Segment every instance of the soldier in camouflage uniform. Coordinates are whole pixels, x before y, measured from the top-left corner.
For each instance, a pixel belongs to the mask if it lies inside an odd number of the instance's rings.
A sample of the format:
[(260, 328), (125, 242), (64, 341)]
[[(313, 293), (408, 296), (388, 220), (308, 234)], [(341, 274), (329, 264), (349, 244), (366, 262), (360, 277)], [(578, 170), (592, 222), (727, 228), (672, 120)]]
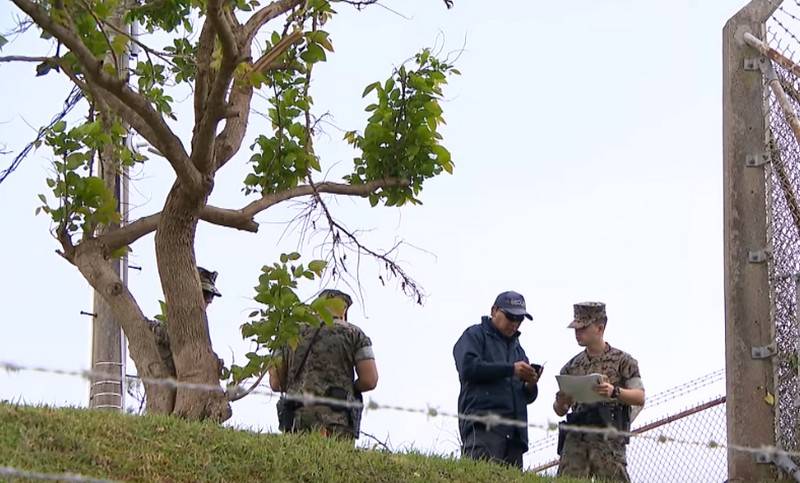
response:
[[(176, 371), (172, 355), (167, 329), (164, 322), (159, 320), (149, 320), (148, 318), (147, 322), (155, 336), (159, 354), (162, 360), (167, 367), (171, 377), (176, 378)], [(215, 283), (218, 273), (198, 266), (197, 269), (201, 284), (204, 302), (204, 309), (213, 302), (214, 297), (221, 297), (221, 294), (216, 287)], [(220, 367), (220, 373), (222, 373), (224, 367), (224, 363), (221, 358), (217, 357), (218, 363)]]
[[(270, 385), (273, 390), (294, 394), (304, 394), (352, 401), (359, 394), (373, 389), (377, 386), (378, 375), (371, 341), (360, 328), (347, 322), (347, 312), (352, 303), (351, 297), (346, 293), (336, 290), (324, 290), (319, 297), (341, 299), (344, 303), (340, 312), (334, 314), (334, 322), (331, 326), (324, 324), (318, 328), (303, 326), (300, 331), (300, 341), (294, 350), (287, 348), (274, 354), (282, 361), (270, 371)], [(308, 403), (295, 409), (292, 431), (308, 432), (315, 431), (325, 436), (352, 439), (359, 437), (353, 413), (348, 407), (313, 403)]]
[[(599, 426), (612, 425), (618, 429), (629, 430), (632, 408), (644, 406), (645, 395), (637, 361), (630, 354), (610, 346), (604, 339), (604, 332), (607, 322), (605, 304), (596, 302), (574, 304), (574, 320), (567, 327), (575, 329), (576, 342), (586, 349), (571, 359), (561, 370), (561, 375), (585, 375), (596, 373), (604, 376), (594, 389), (596, 393), (609, 399), (610, 403), (576, 403), (566, 394), (559, 392), (552, 408), (560, 417), (570, 411), (566, 422), (571, 425)], [(558, 471), (558, 475), (585, 478), (594, 477), (610, 481), (630, 482), (626, 460), (626, 438), (565, 430)]]

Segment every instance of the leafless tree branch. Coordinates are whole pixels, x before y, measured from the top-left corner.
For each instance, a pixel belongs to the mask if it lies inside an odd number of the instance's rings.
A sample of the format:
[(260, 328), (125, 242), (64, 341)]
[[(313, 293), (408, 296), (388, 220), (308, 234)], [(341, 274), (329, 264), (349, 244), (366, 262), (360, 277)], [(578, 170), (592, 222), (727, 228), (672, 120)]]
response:
[(351, 196), (366, 196), (380, 188), (389, 187), (404, 186), (408, 184), (408, 180), (396, 178), (372, 181), (364, 184), (354, 185), (342, 183), (329, 182), (325, 182), (314, 185), (301, 185), (291, 189), (272, 194), (268, 194), (244, 207), (241, 211), (248, 217), (252, 217), (273, 205), (286, 200), (303, 196), (312, 195), (316, 193), (327, 193)]
[(199, 38), (196, 60), (196, 71), (194, 97), (194, 115), (195, 119), (200, 119), (206, 107), (211, 83), (213, 79), (212, 77), (211, 60), (214, 48), (214, 36), (215, 34), (212, 22), (204, 22)]
[(192, 162), (201, 172), (207, 174), (217, 167), (214, 163), (216, 132), (219, 123), (224, 117), (226, 105), (226, 94), (233, 79), (233, 75), (236, 67), (242, 60), (241, 52), (234, 29), (239, 27), (238, 22), (233, 15), (223, 9), (221, 0), (209, 1), (207, 23), (210, 22), (222, 45), (223, 53), (219, 68), (213, 78), (208, 95), (204, 102), (204, 108), (196, 119), (196, 127), (192, 140)]
[(34, 62), (38, 63), (47, 62), (57, 62), (58, 58), (54, 57), (21, 56), (13, 55), (11, 56), (0, 56), (0, 63), (7, 62)]
[(291, 46), (301, 41), (303, 37), (303, 32), (300, 30), (296, 30), (288, 35), (283, 37), (279, 42), (268, 51), (263, 54), (257, 61), (253, 63), (253, 71), (262, 72), (269, 69), (286, 51)]
[[(315, 202), (321, 209), (327, 221), (331, 243), (329, 259), (333, 262), (332, 272), (336, 272), (336, 266), (341, 263), (347, 272), (343, 257), (338, 257), (336, 251), (342, 244), (348, 243), (355, 245), (358, 256), (358, 264), (362, 253), (370, 256), (382, 263), (391, 276), (399, 278), (402, 291), (406, 294), (413, 297), (418, 304), (423, 304), (424, 294), (422, 289), (391, 256), (399, 247), (400, 243), (384, 253), (380, 253), (364, 245), (358, 238), (355, 232), (349, 230), (337, 221), (333, 217), (325, 202), (320, 195), (321, 190), (314, 190), (313, 195)], [(355, 277), (357, 282), (360, 270), (357, 269)], [(379, 276), (381, 283), (385, 283), (383, 277)], [(310, 184), (312, 189), (320, 185)], [(346, 243), (342, 238), (346, 238)]]
[(262, 8), (250, 17), (243, 27), (243, 41), (249, 44), (255, 37), (260, 29), (270, 21), (276, 18), (303, 3), (304, 0), (277, 0)]
[[(349, 196), (365, 196), (382, 187), (401, 186), (406, 184), (406, 180), (396, 179), (376, 181), (360, 185), (351, 185), (340, 183), (327, 182), (314, 185), (303, 185), (271, 195), (267, 195), (238, 210), (221, 208), (208, 205), (200, 211), (199, 216), (201, 220), (214, 224), (251, 232), (257, 232), (259, 225), (254, 220), (255, 215), (280, 202), (295, 198), (314, 194), (316, 186), (316, 193), (328, 193)], [(109, 252), (131, 244), (140, 238), (156, 230), (160, 220), (160, 212), (139, 219), (113, 232), (97, 238), (100, 242), (104, 244)]]

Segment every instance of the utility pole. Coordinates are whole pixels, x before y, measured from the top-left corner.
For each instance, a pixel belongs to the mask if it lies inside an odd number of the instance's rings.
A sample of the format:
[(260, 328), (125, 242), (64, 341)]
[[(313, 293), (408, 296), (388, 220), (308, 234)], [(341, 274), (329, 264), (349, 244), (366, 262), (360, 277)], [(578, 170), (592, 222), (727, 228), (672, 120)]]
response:
[[(91, 366), (93, 373), (91, 380), (89, 403), (89, 408), (124, 411), (126, 362), (127, 358), (126, 341), (118, 320), (114, 318), (109, 306), (105, 302), (100, 294), (95, 291), (93, 316)], [(117, 201), (117, 209), (121, 216), (121, 225), (128, 224), (129, 198), (129, 175), (127, 167), (122, 167), (120, 172), (121, 162), (111, 162), (108, 167), (102, 161), (100, 165), (100, 177), (106, 181), (107, 188), (112, 190)], [(127, 253), (122, 257), (107, 261), (120, 277), (124, 286), (128, 286), (128, 257)], [(130, 58), (138, 54), (138, 45), (129, 41), (129, 50), (120, 56), (117, 70), (120, 76), (127, 76)], [(122, 26), (125, 10), (124, 1), (118, 16), (118, 25)], [(128, 149), (134, 150), (130, 131), (125, 140)], [(130, 34), (134, 39), (138, 33), (135, 21), (131, 26)], [(110, 167), (114, 172), (106, 172)], [(107, 228), (113, 230), (114, 225)]]
[[(753, 0), (728, 21), (723, 30), (723, 151), (725, 318), (727, 401), (727, 436), (729, 448), (736, 446), (758, 447), (775, 445), (775, 426), (773, 408), (765, 402), (766, 393), (775, 394), (772, 356), (775, 330), (771, 316), (770, 290), (767, 261), (770, 250), (767, 232), (767, 206), (765, 180), (767, 164), (749, 162), (747, 158), (761, 160), (766, 150), (766, 118), (764, 108), (764, 87), (761, 72), (745, 62), (761, 55), (745, 43), (743, 34), (748, 33), (764, 39), (765, 23), (778, 7), (782, 0)], [(772, 481), (778, 478), (773, 465), (759, 463), (753, 453), (728, 449), (728, 482)]]

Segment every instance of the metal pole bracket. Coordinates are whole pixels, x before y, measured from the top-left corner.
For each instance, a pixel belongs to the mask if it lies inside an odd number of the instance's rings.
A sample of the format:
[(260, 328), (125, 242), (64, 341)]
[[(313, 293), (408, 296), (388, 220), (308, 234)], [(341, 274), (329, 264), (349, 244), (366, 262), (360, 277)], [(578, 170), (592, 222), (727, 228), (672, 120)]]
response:
[(777, 347), (775, 342), (773, 342), (768, 345), (764, 346), (757, 346), (751, 347), (751, 357), (754, 359), (765, 359), (769, 358), (773, 356), (777, 353)]
[(763, 451), (758, 451), (754, 453), (754, 458), (757, 464), (768, 464), (772, 463), (772, 455), (771, 451), (765, 450), (761, 450)]
[(750, 154), (746, 155), (745, 163), (746, 167), (761, 167), (771, 162), (771, 158), (769, 152), (763, 152), (758, 154)]
[(760, 70), (759, 63), (759, 57), (755, 57), (753, 58), (745, 58), (744, 61), (744, 70), (747, 71), (756, 71)]
[(773, 464), (781, 470), (792, 477), (793, 481), (800, 482), (800, 468), (794, 462), (785, 452), (771, 448), (765, 448), (764, 450), (756, 452), (753, 456), (758, 464)]
[(762, 249), (760, 250), (754, 250), (748, 251), (748, 255), (747, 259), (749, 263), (763, 263), (767, 261), (769, 257), (770, 251), (766, 249)]

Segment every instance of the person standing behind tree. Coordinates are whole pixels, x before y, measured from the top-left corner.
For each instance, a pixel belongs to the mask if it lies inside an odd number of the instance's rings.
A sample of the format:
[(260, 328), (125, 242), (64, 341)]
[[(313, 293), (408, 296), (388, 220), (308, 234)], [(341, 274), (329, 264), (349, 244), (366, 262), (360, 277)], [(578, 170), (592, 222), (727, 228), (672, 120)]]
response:
[[(170, 374), (173, 378), (177, 377), (168, 335), (166, 326), (167, 320), (152, 320), (148, 319), (147, 322), (150, 329), (155, 336), (159, 354), (167, 367)], [(203, 307), (205, 311), (212, 302), (215, 297), (221, 297), (222, 295), (214, 284), (219, 273), (197, 266), (198, 275), (200, 280), (204, 304)], [(224, 367), (224, 362), (217, 356), (221, 374)]]
[(499, 424), (488, 426), (483, 423), (463, 418), (458, 421), (462, 445), (462, 456), (474, 459), (485, 459), (522, 468), (522, 456), (528, 449), (527, 416), (527, 405), (532, 403), (538, 395), (537, 383), (542, 369), (531, 366), (525, 353), (519, 342), (519, 328), (525, 318), (532, 320), (532, 316), (526, 311), (525, 297), (516, 292), (508, 291), (499, 294), (491, 308), (491, 316), (484, 316), (480, 323), (466, 329), (453, 348), (453, 354), (461, 386), (458, 402), (458, 414), (482, 416), (490, 414), (518, 421), (518, 425)]

